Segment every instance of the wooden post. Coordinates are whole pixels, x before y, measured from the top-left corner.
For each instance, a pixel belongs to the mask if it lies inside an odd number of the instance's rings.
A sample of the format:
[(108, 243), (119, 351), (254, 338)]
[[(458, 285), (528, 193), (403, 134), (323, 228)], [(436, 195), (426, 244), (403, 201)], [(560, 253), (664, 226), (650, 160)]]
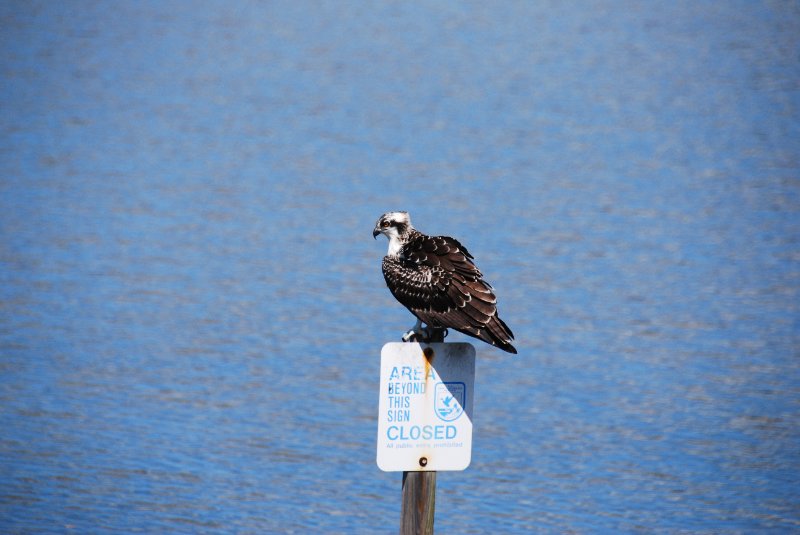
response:
[(400, 535), (433, 535), (434, 531), (433, 527), (434, 523), (436, 478), (437, 473), (433, 471), (415, 472), (403, 472), (402, 489), (402, 503)]
[[(434, 531), (435, 494), (436, 486), (436, 471), (407, 471), (403, 473), (402, 486), (402, 501), (400, 535), (433, 535)], [(429, 342), (444, 342), (445, 330), (433, 330)]]

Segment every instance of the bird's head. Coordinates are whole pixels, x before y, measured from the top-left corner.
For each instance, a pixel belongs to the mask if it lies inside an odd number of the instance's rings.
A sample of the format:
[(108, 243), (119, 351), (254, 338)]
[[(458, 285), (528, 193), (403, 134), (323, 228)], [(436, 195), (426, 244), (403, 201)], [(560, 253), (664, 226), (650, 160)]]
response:
[(408, 213), (404, 211), (397, 211), (383, 214), (378, 220), (373, 231), (373, 237), (376, 238), (379, 234), (383, 234), (391, 241), (402, 239), (413, 227)]

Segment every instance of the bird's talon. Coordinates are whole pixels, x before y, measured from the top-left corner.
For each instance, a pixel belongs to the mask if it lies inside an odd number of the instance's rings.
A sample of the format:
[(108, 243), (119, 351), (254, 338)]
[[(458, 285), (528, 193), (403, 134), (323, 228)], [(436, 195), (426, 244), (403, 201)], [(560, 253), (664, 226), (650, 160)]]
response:
[(419, 333), (418, 333), (412, 329), (403, 334), (402, 339), (403, 342), (412, 342), (416, 341), (419, 336)]

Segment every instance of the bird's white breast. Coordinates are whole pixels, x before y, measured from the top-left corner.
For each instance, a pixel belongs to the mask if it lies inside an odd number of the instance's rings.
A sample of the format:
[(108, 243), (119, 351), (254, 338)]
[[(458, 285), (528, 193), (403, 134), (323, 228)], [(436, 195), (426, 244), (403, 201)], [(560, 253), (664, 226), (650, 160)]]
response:
[(401, 244), (399, 239), (395, 236), (389, 236), (389, 242), (387, 256), (398, 256), (402, 248), (402, 244)]

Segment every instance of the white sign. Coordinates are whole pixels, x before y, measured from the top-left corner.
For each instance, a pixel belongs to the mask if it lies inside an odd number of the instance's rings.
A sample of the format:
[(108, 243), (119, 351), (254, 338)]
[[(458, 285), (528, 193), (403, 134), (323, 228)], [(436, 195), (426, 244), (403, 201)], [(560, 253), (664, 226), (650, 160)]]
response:
[(464, 470), (470, 464), (472, 440), (472, 418), (475, 366), (475, 349), (470, 343), (438, 343), (426, 344), (397, 342), (384, 345), (381, 352), (381, 368), (377, 449), (377, 464), (382, 471), (449, 471)]

